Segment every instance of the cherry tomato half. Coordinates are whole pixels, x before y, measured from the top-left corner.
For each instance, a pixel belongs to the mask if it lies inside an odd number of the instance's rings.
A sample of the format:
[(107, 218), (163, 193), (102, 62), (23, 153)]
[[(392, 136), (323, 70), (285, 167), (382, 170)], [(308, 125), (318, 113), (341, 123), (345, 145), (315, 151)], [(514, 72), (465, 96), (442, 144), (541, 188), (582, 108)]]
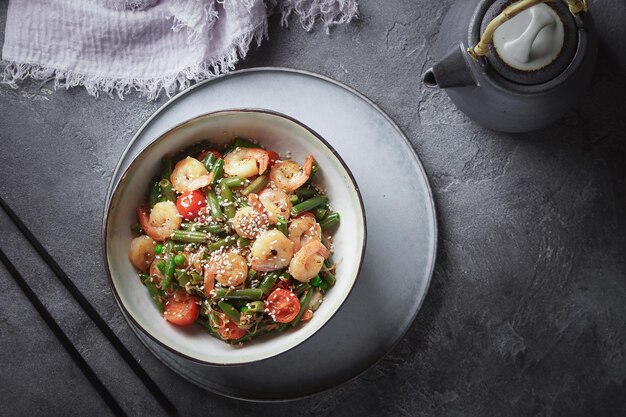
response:
[(231, 320), (224, 314), (219, 314), (219, 326), (217, 331), (222, 338), (229, 340), (236, 340), (241, 338), (246, 334), (246, 330), (239, 328), (235, 322)]
[(206, 206), (206, 199), (203, 193), (197, 189), (193, 191), (187, 192), (180, 195), (177, 199), (177, 203), (176, 203), (178, 211), (186, 220), (192, 220), (197, 216), (199, 212), (202, 207)]
[(268, 313), (273, 320), (280, 323), (289, 323), (296, 317), (300, 310), (300, 303), (298, 297), (292, 292), (286, 289), (278, 288), (269, 295), (266, 301), (266, 309)]
[(280, 159), (280, 157), (278, 153), (274, 151), (267, 151), (269, 159), (268, 166), (268, 168), (271, 168), (274, 164), (276, 161)]
[(180, 326), (187, 326), (193, 324), (199, 316), (199, 307), (196, 303), (195, 297), (184, 294), (178, 297), (178, 300), (174, 297), (169, 298), (164, 307), (165, 310), (163, 314), (164, 318), (171, 323)]
[(196, 159), (200, 160), (198, 161), (203, 161), (209, 153), (212, 153), (215, 157), (217, 159), (222, 158), (222, 154), (220, 152), (213, 150), (203, 150), (198, 154)]

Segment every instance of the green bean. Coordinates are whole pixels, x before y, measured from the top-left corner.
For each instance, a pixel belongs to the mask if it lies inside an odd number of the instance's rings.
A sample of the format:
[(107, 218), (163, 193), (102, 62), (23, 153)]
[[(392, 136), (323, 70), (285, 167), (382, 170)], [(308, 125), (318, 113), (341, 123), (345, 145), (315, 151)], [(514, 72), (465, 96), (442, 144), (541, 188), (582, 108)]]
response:
[(331, 213), (327, 215), (325, 219), (319, 223), (321, 228), (324, 230), (334, 226), (340, 222), (340, 217), (339, 213), (335, 212), (331, 212)]
[(248, 184), (249, 182), (246, 178), (234, 176), (233, 177), (229, 177), (223, 178), (220, 180), (220, 186), (225, 186), (231, 188), (235, 188), (243, 186)]
[(250, 269), (249, 268), (246, 280), (244, 286), (247, 287), (251, 287), (252, 283), (252, 282), (255, 278), (257, 274), (256, 270)]
[(312, 166), (311, 172), (311, 176), (315, 175), (319, 170), (320, 168), (318, 163), (316, 162), (318, 161), (313, 161)]
[(271, 289), (272, 289), (279, 277), (280, 273), (281, 272), (274, 271), (269, 273), (263, 278), (263, 279), (261, 283), (258, 288), (262, 290), (264, 294), (268, 294)]
[(146, 274), (141, 274), (140, 276), (150, 295), (157, 307), (160, 312), (163, 313), (164, 309), (163, 303), (161, 298), (161, 294), (159, 290), (154, 283), (150, 282), (150, 276)]
[(159, 181), (154, 181), (156, 182), (152, 183), (149, 191), (149, 207), (150, 209), (154, 207), (155, 204), (159, 202), (159, 197), (161, 190), (160, 191)]
[(277, 216), (277, 229), (287, 236), (288, 235), (288, 231), (287, 222), (284, 217), (280, 216)]
[(214, 218), (223, 218), (223, 214), (218, 200), (216, 195), (214, 191), (209, 191), (207, 195), (207, 202), (211, 211), (211, 216)]
[(208, 236), (201, 232), (196, 232), (181, 230), (177, 230), (172, 233), (171, 239), (175, 241), (191, 243), (204, 243), (208, 241)]
[(222, 301), (218, 301), (218, 307), (231, 319), (238, 324), (239, 324), (240, 320), (240, 312), (230, 304), (226, 302)]
[(174, 252), (180, 252), (185, 250), (186, 244), (180, 243), (173, 243), (171, 249)]
[(195, 272), (191, 272), (190, 275), (191, 282), (194, 284), (197, 284), (203, 281), (204, 277), (200, 274)]
[(320, 207), (319, 207), (315, 209), (315, 216), (318, 221), (320, 221), (324, 219), (328, 213), (328, 209)]
[(222, 176), (224, 160), (222, 158), (218, 158), (213, 165), (211, 172), (213, 173), (213, 177), (211, 185), (215, 186)]
[(325, 281), (323, 281), (320, 285), (320, 289), (325, 292), (329, 287), (328, 283)]
[(289, 199), (292, 204), (293, 205), (298, 204), (300, 201), (299, 197), (295, 194), (293, 194), (289, 196)]
[(156, 266), (159, 271), (163, 274), (165, 273), (166, 268), (167, 264), (165, 260), (161, 260), (157, 262)]
[(216, 159), (216, 155), (211, 152), (209, 152), (202, 162), (207, 170), (207, 171), (211, 171), (213, 167), (213, 165)]
[(295, 287), (294, 291), (296, 295), (300, 295), (301, 294), (305, 291), (309, 290), (311, 287), (311, 285), (307, 283), (300, 283)]
[(246, 238), (242, 237), (238, 237), (236, 243), (238, 248), (242, 248), (248, 246), (249, 246), (252, 241), (253, 240)]
[(172, 160), (168, 158), (163, 158), (161, 161), (161, 178), (169, 180), (172, 172)]
[(313, 197), (317, 194), (315, 190), (310, 188), (299, 188), (295, 190), (295, 194), (301, 199), (305, 199)]
[(184, 270), (183, 269), (179, 269), (175, 271), (175, 276), (177, 280), (181, 287), (185, 287), (187, 283), (191, 282), (191, 278), (189, 274)]
[(135, 223), (131, 225), (131, 231), (138, 235), (139, 235), (143, 234), (143, 230), (140, 224), (139, 223)]
[(312, 210), (312, 209), (325, 204), (328, 202), (328, 198), (325, 196), (316, 196), (318, 197), (313, 197), (298, 204), (292, 207), (291, 212), (291, 216), (296, 216), (301, 213), (307, 211)]
[(329, 271), (327, 271), (322, 273), (322, 279), (327, 283), (329, 287), (331, 287), (335, 284), (336, 280), (336, 276)]
[(249, 301), (259, 300), (263, 295), (263, 291), (258, 288), (233, 289), (223, 288), (218, 288), (214, 290), (216, 300), (217, 299), (240, 300), (251, 300)]
[(234, 141), (234, 145), (235, 147), (248, 148), (257, 148), (260, 147), (256, 144), (247, 139), (240, 137), (236, 137)]
[(219, 320), (218, 316), (214, 313), (213, 312), (209, 312), (208, 316), (209, 320), (209, 323), (211, 327), (219, 327)]
[(175, 267), (174, 256), (169, 256), (169, 257), (166, 262), (166, 265), (164, 273), (164, 277), (161, 283), (161, 288), (164, 290), (168, 289), (172, 279), (174, 275)]
[(248, 301), (244, 300), (233, 299), (229, 299), (229, 303), (238, 310), (242, 312), (243, 312), (247, 309), (246, 305), (248, 304)]
[(233, 218), (235, 214), (236, 209), (235, 204), (235, 198), (232, 192), (228, 186), (222, 185), (220, 187), (220, 195), (222, 200), (222, 204), (224, 207), (224, 212), (229, 219)]
[[(323, 233), (321, 235), (321, 241), (324, 246), (330, 250), (331, 245), (329, 243), (326, 237), (326, 235), (327, 234)], [(330, 253), (329, 255), (324, 262), (325, 265), (329, 267), (334, 263), (333, 260), (332, 256)]]
[(248, 302), (247, 308), (248, 306), (248, 311), (253, 312), (263, 312), (265, 309), (265, 303), (262, 301), (253, 301), (249, 303)]
[(161, 194), (167, 200), (174, 202), (176, 201), (176, 193), (175, 193), (169, 180), (165, 179), (162, 179), (159, 183)]
[(223, 224), (216, 224), (194, 223), (182, 223), (181, 228), (189, 231), (200, 232), (200, 231), (215, 234), (221, 233), (227, 231), (227, 226)]
[(309, 304), (314, 292), (311, 288), (304, 294), (300, 297), (300, 310), (297, 315), (290, 324), (295, 327), (300, 321)]
[(290, 328), (291, 327), (289, 323), (284, 323), (280, 325), (276, 328), (277, 333), (278, 332), (282, 332)]
[(234, 236), (227, 236), (227, 237), (216, 242), (209, 244), (208, 247), (209, 251), (212, 252), (226, 246), (230, 246), (236, 243), (238, 237)]
[(241, 191), (242, 195), (246, 196), (252, 193), (256, 193), (262, 190), (269, 182), (269, 178), (265, 175), (260, 175), (246, 187)]
[(309, 177), (305, 183), (305, 186), (309, 186), (311, 185), (316, 174), (319, 170), (319, 165), (315, 160), (312, 165), (311, 172), (309, 176)]

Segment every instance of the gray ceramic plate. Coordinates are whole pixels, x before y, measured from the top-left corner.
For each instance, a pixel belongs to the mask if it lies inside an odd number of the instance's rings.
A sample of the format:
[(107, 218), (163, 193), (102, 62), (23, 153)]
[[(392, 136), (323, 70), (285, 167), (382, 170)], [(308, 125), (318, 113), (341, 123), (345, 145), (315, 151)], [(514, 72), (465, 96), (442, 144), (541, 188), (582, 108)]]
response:
[(316, 393), (350, 380), (364, 371), (385, 355), (403, 335), (413, 321), (426, 294), (434, 266), (436, 249), (436, 221), (433, 200), (424, 170), (405, 136), (389, 117), (370, 101), (355, 91), (331, 79), (302, 71), (274, 68), (260, 68), (239, 71), (199, 84), (176, 96), (155, 113), (138, 132), (127, 148), (114, 173), (107, 200), (111, 197), (111, 191), (128, 165), (143, 148), (177, 124), (201, 114), (227, 108), (260, 108), (281, 112), (306, 124), (327, 140), (342, 157), (352, 172), (360, 188), (368, 218), (368, 244), (360, 276), (345, 304), (328, 324), (304, 343), (277, 357), (236, 367), (212, 367), (192, 362), (167, 351), (134, 329), (146, 346), (169, 367), (196, 384), (219, 394), (242, 399), (261, 401), (288, 400)]

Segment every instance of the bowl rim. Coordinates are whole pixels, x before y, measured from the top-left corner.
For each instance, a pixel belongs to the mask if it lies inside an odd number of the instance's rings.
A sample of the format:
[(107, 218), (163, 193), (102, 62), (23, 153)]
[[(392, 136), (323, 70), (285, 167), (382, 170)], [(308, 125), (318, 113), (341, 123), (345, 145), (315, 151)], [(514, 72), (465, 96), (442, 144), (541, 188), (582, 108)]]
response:
[[(105, 203), (105, 209), (102, 224), (101, 238), (103, 259), (108, 283), (123, 318), (161, 347), (174, 354), (197, 364), (219, 367), (236, 367), (272, 359), (282, 355), (294, 349), (322, 330), (335, 316), (342, 308), (352, 292), (360, 274), (363, 265), (367, 244), (367, 222), (364, 204), (360, 189), (351, 171), (339, 153), (323, 137), (310, 127), (296, 119), (283, 113), (269, 109), (250, 107), (242, 107), (240, 108), (227, 108), (200, 114), (177, 124), (163, 133), (145, 147), (132, 159), (115, 186), (110, 188), (110, 200)], [(140, 325), (126, 308), (120, 297), (117, 289), (113, 281), (112, 274), (109, 267), (109, 259), (107, 251), (108, 227), (109, 214), (111, 213), (119, 186), (124, 182), (130, 170), (139, 159), (144, 158), (148, 151), (167, 136), (191, 123), (208, 116), (215, 116), (228, 113), (256, 113), (267, 114), (285, 119), (299, 126), (308, 132), (333, 154), (347, 174), (355, 190), (359, 204), (362, 222), (363, 239), (355, 276), (350, 287), (342, 300), (335, 310), (319, 328), (293, 345), (274, 354), (257, 359), (242, 362), (230, 363), (211, 362), (187, 355), (162, 342)], [(126, 150), (119, 159), (123, 158), (127, 155)]]

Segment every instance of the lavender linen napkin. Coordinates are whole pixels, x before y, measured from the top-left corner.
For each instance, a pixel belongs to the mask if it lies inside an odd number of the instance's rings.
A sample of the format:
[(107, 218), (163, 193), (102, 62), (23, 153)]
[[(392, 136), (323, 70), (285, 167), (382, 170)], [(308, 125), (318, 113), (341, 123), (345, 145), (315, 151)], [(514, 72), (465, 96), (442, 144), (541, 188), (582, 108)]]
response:
[(283, 25), (293, 11), (297, 14), (304, 28), (309, 30), (317, 19), (322, 20), (327, 28), (333, 25), (350, 21), (357, 13), (356, 0), (11, 0), (9, 4), (2, 55), (2, 82), (14, 86), (23, 79), (54, 80), (55, 88), (66, 88), (82, 85), (92, 95), (97, 96), (101, 93), (122, 97), (133, 89), (153, 100), (163, 93), (169, 96), (197, 81), (215, 76), (233, 69), (238, 60), (245, 57), (252, 42), (260, 43), (267, 35), (267, 17), (273, 13), (281, 13)]

